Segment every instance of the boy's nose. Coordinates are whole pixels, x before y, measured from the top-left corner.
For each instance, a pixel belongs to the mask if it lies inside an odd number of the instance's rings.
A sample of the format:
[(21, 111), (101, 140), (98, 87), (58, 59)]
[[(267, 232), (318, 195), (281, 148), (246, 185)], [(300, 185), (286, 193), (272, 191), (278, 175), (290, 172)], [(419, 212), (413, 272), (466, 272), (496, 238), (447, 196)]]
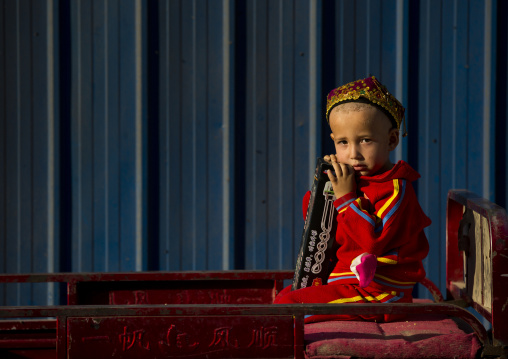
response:
[(358, 147), (354, 145), (353, 145), (351, 146), (350, 147), (350, 159), (357, 159), (361, 158), (361, 152), (360, 152)]

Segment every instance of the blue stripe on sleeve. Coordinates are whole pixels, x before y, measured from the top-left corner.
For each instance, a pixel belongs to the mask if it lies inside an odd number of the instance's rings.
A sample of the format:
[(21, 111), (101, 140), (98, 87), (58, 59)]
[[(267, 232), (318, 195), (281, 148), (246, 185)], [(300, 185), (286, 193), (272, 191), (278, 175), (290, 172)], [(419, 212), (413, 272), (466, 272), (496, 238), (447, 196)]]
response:
[(328, 279), (328, 283), (330, 283), (338, 280), (347, 279), (357, 278), (357, 277), (353, 275), (354, 276), (344, 276), (331, 279)]
[(383, 303), (389, 303), (397, 301), (400, 299), (402, 299), (404, 297), (404, 293), (403, 292), (398, 294), (400, 295), (398, 296), (396, 296)]
[(359, 215), (368, 222), (374, 227), (375, 226), (375, 222), (374, 221), (371, 217), (367, 215), (363, 212), (356, 206), (351, 206), (352, 209)]
[(355, 201), (355, 198), (353, 198), (342, 204), (337, 207), (336, 210), (339, 211), (343, 208), (347, 206), (352, 202)]

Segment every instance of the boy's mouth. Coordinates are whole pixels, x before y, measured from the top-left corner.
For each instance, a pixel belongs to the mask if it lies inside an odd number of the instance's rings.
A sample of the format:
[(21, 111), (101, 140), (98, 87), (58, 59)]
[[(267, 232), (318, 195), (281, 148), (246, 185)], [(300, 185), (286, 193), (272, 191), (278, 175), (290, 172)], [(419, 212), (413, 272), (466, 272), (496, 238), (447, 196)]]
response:
[(352, 166), (353, 168), (356, 172), (365, 171), (367, 170), (367, 166), (365, 165), (356, 165)]

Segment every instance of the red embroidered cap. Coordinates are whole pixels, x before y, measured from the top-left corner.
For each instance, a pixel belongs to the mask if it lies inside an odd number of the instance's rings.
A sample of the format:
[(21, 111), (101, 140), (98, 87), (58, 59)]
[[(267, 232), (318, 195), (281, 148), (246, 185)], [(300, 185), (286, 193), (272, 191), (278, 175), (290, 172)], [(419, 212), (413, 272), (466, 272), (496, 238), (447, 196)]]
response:
[(407, 133), (405, 126), (405, 109), (399, 101), (373, 76), (367, 78), (358, 80), (348, 83), (333, 90), (329, 93), (327, 98), (326, 119), (329, 124), (329, 116), (332, 109), (341, 103), (354, 102), (361, 98), (363, 98), (385, 110), (395, 121), (399, 130), (402, 122), (404, 122), (404, 137)]

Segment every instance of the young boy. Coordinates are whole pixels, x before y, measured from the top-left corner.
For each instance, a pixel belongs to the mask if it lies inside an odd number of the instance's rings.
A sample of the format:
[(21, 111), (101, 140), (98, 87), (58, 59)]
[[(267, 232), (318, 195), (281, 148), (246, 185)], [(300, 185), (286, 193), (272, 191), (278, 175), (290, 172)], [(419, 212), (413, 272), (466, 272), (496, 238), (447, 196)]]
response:
[[(360, 303), (373, 302), (386, 303), (390, 302), (411, 303), (413, 286), (426, 275), (421, 261), (428, 255), (428, 243), (423, 229), (432, 223), (421, 209), (411, 183), (421, 176), (402, 160), (393, 165), (388, 155), (398, 146), (400, 125), (404, 118), (404, 108), (374, 76), (347, 84), (332, 91), (328, 95), (326, 117), (332, 131), (331, 137), (335, 145), (336, 153), (324, 157), (333, 164), (334, 172), (328, 170), (328, 176), (332, 184), (337, 199), (334, 203), (337, 213), (337, 226), (336, 240), (339, 246), (337, 253), (338, 262), (329, 277), (327, 285), (309, 287), (292, 291), (287, 287), (276, 297), (275, 303)], [(395, 318), (387, 315), (375, 315), (362, 317), (344, 315), (340, 316), (310, 316), (304, 319), (308, 322), (333, 319), (390, 321)]]

